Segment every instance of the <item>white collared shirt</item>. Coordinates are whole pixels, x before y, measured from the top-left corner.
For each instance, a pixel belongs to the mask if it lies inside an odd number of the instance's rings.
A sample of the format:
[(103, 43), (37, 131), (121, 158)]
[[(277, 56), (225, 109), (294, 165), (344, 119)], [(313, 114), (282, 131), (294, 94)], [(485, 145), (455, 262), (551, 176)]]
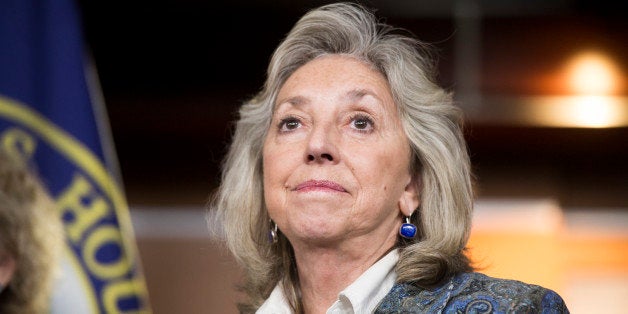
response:
[[(371, 313), (393, 286), (397, 277), (394, 268), (398, 260), (398, 254), (397, 250), (393, 250), (378, 261), (368, 269), (349, 286), (339, 293), (338, 298), (331, 307), (327, 310), (327, 314), (354, 314)], [(287, 300), (279, 283), (274, 289), (269, 297), (256, 312), (256, 314), (288, 314), (292, 313)]]

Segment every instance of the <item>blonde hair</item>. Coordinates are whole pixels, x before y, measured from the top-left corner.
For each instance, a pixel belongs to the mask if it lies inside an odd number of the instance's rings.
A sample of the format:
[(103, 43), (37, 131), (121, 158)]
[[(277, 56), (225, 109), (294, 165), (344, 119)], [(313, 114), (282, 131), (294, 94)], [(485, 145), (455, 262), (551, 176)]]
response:
[(387, 78), (406, 134), (413, 152), (411, 168), (420, 194), (420, 207), (410, 219), (419, 227), (419, 235), (411, 241), (399, 239), (400, 257), (396, 270), (399, 282), (411, 282), (421, 286), (432, 286), (452, 274), (472, 270), (464, 253), (469, 232), (473, 198), (469, 158), (461, 129), (462, 120), (461, 113), (453, 103), (452, 95), (434, 82), (435, 68), (428, 46), (399, 29), (378, 22), (373, 13), (358, 4), (339, 3), (324, 6), (310, 11), (301, 18), (274, 52), (267, 73), (267, 79), (263, 88), (255, 97), (241, 106), (231, 145), (224, 161), (221, 185), (212, 198), (210, 208), (215, 219), (212, 228), (220, 229), (227, 245), (246, 272), (246, 281), (243, 287), (250, 299), (250, 303), (240, 308), (244, 312), (253, 311), (261, 305), (276, 284), (280, 281), (295, 312), (301, 312), (298, 283), (292, 249), (286, 238), (280, 235), (278, 244), (267, 241), (270, 224), (263, 198), (262, 147), (270, 122), (277, 93), (289, 76), (301, 66), (318, 57), (330, 54), (347, 55), (370, 64)]
[(24, 161), (0, 149), (0, 254), (8, 255), (16, 261), (16, 268), (12, 278), (7, 286), (0, 294), (0, 313), (45, 313), (49, 311), (52, 283), (57, 267), (57, 258), (60, 253), (63, 238), (62, 224), (60, 218), (56, 215), (54, 204), (36, 175), (29, 169)]

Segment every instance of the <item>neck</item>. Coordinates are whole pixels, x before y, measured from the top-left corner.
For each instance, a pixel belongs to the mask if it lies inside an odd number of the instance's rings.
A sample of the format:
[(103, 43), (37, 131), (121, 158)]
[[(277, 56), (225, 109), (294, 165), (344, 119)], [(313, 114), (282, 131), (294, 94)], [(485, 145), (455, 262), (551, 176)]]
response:
[(393, 235), (378, 245), (373, 245), (373, 242), (356, 240), (348, 244), (344, 241), (342, 245), (328, 245), (324, 246), (310, 245), (293, 245), (298, 269), (300, 287), (303, 307), (305, 313), (324, 313), (338, 299), (338, 294), (347, 287), (376, 262), (393, 248), (396, 240), (396, 235)]

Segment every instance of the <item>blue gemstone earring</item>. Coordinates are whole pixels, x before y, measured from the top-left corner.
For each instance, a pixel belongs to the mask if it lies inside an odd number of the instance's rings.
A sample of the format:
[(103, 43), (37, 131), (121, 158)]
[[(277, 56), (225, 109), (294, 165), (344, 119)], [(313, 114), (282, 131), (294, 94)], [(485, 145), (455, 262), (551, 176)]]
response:
[(403, 223), (399, 230), (399, 234), (403, 237), (407, 239), (411, 239), (415, 237), (417, 232), (417, 228), (414, 224), (410, 223), (410, 217), (406, 217), (405, 219), (406, 221), (407, 222)]
[(271, 229), (270, 229), (268, 237), (270, 243), (274, 244), (278, 242), (278, 229), (277, 224), (271, 221), (272, 223)]

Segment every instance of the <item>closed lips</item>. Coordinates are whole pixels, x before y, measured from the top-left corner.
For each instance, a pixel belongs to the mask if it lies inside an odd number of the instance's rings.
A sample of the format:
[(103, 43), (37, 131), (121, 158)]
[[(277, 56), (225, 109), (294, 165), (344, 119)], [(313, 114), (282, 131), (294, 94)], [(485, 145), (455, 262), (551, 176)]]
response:
[(332, 181), (324, 180), (309, 180), (298, 185), (295, 189), (296, 191), (309, 190), (319, 190), (317, 189), (325, 190), (325, 189), (338, 191), (341, 192), (346, 192), (346, 190), (340, 185)]

